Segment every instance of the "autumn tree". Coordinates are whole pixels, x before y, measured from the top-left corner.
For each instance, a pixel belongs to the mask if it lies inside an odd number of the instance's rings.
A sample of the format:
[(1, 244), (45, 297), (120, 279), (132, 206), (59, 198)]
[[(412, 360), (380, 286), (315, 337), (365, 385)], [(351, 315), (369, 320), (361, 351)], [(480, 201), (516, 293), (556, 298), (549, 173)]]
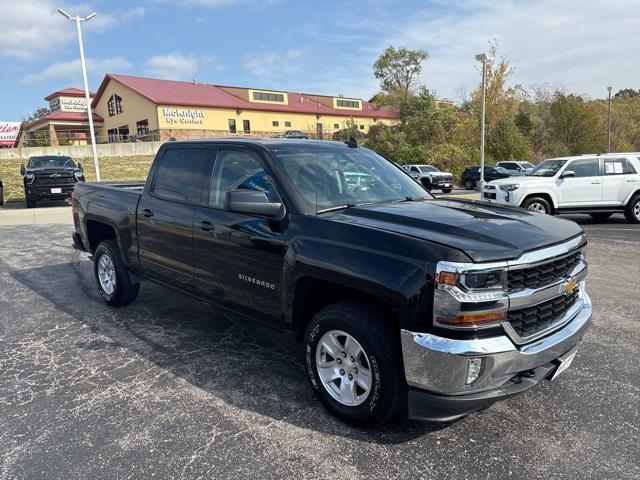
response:
[(578, 154), (602, 151), (605, 141), (605, 130), (593, 105), (588, 104), (580, 95), (557, 93), (550, 107), (550, 112), (552, 120), (551, 138), (556, 143), (556, 149), (565, 147), (568, 154)]
[(428, 52), (420, 49), (414, 50), (403, 47), (397, 48), (390, 45), (382, 54), (374, 64), (373, 68), (375, 77), (380, 80), (383, 93), (390, 95), (394, 95), (400, 93), (405, 95), (412, 93), (417, 89), (418, 85), (419, 76), (422, 71), (422, 64), (428, 57)]

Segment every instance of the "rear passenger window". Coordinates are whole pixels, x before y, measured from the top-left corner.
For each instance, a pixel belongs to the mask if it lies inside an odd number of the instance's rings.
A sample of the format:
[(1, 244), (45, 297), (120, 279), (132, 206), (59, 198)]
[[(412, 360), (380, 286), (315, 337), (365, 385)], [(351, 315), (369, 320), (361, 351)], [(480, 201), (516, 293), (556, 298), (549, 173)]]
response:
[(224, 209), (226, 194), (229, 190), (246, 189), (264, 191), (271, 200), (276, 195), (272, 186), (271, 179), (258, 161), (253, 153), (239, 150), (220, 150), (215, 163), (211, 183), (209, 201), (209, 207)]
[(201, 204), (203, 179), (206, 173), (208, 156), (208, 148), (177, 148), (166, 150), (160, 162), (155, 178), (153, 192), (157, 197), (197, 204)]
[(586, 159), (582, 160), (574, 160), (571, 164), (567, 166), (566, 171), (572, 171), (575, 173), (575, 177), (586, 177), (599, 176), (599, 163), (598, 159)]
[(636, 173), (634, 168), (632, 164), (625, 158), (619, 159), (608, 159), (604, 161), (605, 175), (613, 175), (632, 174)]

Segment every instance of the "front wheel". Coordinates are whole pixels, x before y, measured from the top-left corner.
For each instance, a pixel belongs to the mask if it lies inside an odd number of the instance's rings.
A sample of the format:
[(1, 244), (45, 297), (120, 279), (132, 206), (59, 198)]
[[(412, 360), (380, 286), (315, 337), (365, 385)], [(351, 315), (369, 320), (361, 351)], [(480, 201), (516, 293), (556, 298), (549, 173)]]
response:
[(626, 220), (630, 223), (636, 223), (636, 224), (640, 223), (640, 193), (638, 193), (630, 200), (625, 209), (625, 214)]
[(324, 308), (315, 315), (306, 331), (305, 340), (306, 364), (311, 384), (321, 402), (332, 414), (349, 423), (360, 426), (376, 426), (389, 422), (401, 414), (406, 407), (406, 394), (407, 388), (404, 377), (397, 329), (393, 328), (391, 320), (382, 315), (380, 311), (367, 304), (349, 301), (335, 304)]
[(442, 192), (446, 194), (451, 193), (452, 189), (448, 188), (446, 189), (442, 189)]
[(0, 205), (4, 205), (4, 196), (3, 187), (0, 186)]
[(131, 303), (137, 298), (139, 291), (139, 284), (132, 283), (130, 275), (122, 260), (116, 240), (105, 240), (99, 244), (94, 254), (94, 273), (99, 293), (105, 302), (110, 305), (118, 307), (127, 305)]
[(541, 197), (533, 197), (526, 200), (522, 205), (522, 207), (530, 211), (547, 214), (552, 214), (552, 210), (550, 205), (548, 201)]
[(475, 182), (474, 182), (471, 180), (467, 180), (464, 182), (464, 186), (466, 190), (471, 190), (475, 189)]

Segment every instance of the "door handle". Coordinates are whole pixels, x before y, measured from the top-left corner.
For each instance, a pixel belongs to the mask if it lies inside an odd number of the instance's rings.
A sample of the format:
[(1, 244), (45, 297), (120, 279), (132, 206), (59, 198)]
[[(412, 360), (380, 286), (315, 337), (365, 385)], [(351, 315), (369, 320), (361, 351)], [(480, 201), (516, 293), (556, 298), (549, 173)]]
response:
[(627, 183), (636, 183), (639, 181), (634, 179), (633, 179), (629, 179), (628, 178)]
[(598, 185), (596, 184), (601, 184), (601, 182), (599, 181), (592, 181), (591, 184)]
[(152, 210), (148, 209), (143, 209), (141, 212), (142, 216), (147, 217), (145, 218), (150, 218), (154, 216), (154, 212)]
[(204, 220), (199, 222), (199, 228), (202, 230), (207, 232), (215, 229), (215, 225), (214, 225), (209, 221)]

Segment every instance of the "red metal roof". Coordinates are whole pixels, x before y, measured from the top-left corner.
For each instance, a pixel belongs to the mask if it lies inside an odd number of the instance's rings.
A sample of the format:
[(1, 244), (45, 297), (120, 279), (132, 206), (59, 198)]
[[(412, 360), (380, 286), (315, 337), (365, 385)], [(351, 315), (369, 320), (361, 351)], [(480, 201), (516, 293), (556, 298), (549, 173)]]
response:
[[(85, 97), (85, 93), (84, 90), (81, 90), (74, 87), (70, 87), (65, 89), (57, 91), (51, 94), (44, 98), (44, 100), (48, 101), (54, 98), (59, 96), (74, 97)], [(90, 92), (90, 97), (94, 97), (96, 93)]]
[(335, 109), (319, 103), (305, 94), (288, 92), (288, 104), (271, 104), (251, 102), (233, 95), (215, 85), (168, 80), (153, 79), (141, 77), (107, 74), (100, 86), (92, 102), (94, 108), (99, 101), (110, 79), (121, 84), (158, 105), (187, 106), (207, 108), (226, 108), (248, 110), (257, 110), (299, 113), (376, 118), (395, 118), (393, 111), (387, 107), (379, 107), (362, 99), (362, 110)]
[[(27, 127), (31, 127), (41, 123), (52, 121), (61, 122), (67, 121), (70, 122), (88, 122), (88, 117), (87, 113), (81, 112), (71, 112), (57, 111), (48, 114), (45, 116), (36, 120)], [(104, 120), (100, 115), (93, 113), (93, 122), (103, 122)]]

